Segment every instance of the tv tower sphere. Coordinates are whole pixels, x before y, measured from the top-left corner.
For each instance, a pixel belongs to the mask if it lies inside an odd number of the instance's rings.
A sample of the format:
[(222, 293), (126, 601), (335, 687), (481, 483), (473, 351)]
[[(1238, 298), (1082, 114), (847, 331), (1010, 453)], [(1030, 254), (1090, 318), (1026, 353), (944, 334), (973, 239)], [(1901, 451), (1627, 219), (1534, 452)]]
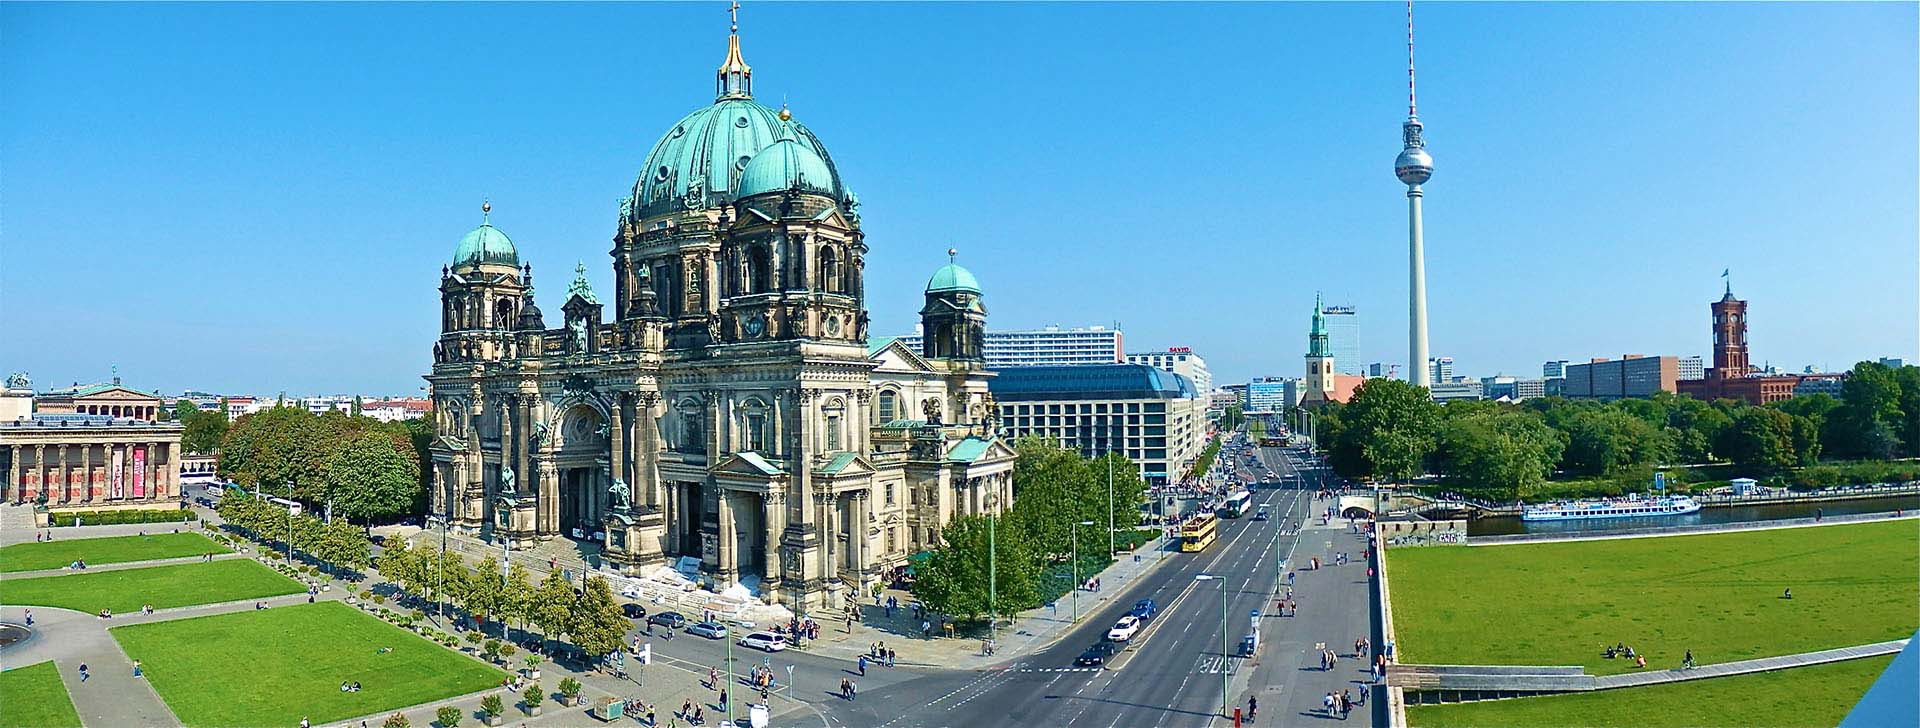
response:
[(1420, 126), (1419, 121), (1410, 119), (1405, 125), (1409, 137), (1407, 145), (1395, 160), (1395, 174), (1402, 183), (1409, 186), (1415, 186), (1423, 184), (1429, 180), (1433, 171), (1432, 159), (1419, 136)]

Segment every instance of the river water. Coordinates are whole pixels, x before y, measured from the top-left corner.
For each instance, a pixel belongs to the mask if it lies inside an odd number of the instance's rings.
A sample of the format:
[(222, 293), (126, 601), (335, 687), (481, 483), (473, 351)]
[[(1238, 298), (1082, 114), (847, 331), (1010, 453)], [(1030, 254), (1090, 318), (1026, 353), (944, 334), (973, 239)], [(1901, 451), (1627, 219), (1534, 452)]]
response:
[(1815, 517), (1816, 511), (1825, 515), (1841, 515), (1920, 510), (1920, 495), (1804, 503), (1771, 504), (1705, 508), (1695, 513), (1682, 516), (1527, 522), (1516, 516), (1489, 517), (1468, 521), (1468, 536), (1607, 531), (1651, 527), (1763, 521)]

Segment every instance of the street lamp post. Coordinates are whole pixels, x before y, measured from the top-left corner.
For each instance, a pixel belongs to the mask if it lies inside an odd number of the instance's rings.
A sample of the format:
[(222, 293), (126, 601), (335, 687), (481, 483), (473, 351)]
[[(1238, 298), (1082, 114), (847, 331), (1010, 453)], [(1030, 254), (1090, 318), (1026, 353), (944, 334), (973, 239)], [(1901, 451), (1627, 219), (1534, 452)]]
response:
[(734, 637), (729, 630), (727, 641), (726, 663), (727, 667), (726, 677), (727, 683), (722, 689), (722, 693), (728, 698), (725, 708), (730, 722), (738, 722), (733, 720), (735, 714), (734, 710), (737, 701), (732, 699), (732, 695), (726, 695), (727, 691), (734, 685), (734, 677), (733, 668), (734, 664), (733, 651)]
[(1113, 559), (1116, 552), (1114, 541), (1115, 524), (1114, 479), (1114, 469), (1113, 455), (1110, 451), (1108, 457), (1109, 484), (1108, 491), (1109, 520), (1108, 525), (1109, 559)]
[(991, 647), (996, 642), (997, 612), (997, 543), (996, 538), (998, 511), (997, 507), (998, 499), (996, 495), (987, 495), (986, 502), (989, 512), (988, 516), (989, 528), (989, 610), (990, 614), (988, 643)]
[[(287, 560), (290, 567), (292, 565), (293, 557), (293, 506), (289, 505), (286, 510), (287, 514), (288, 535), (287, 542)], [(291, 502), (293, 499), (294, 485), (292, 480), (289, 480), (286, 485), (288, 494), (287, 498)]]
[(1082, 589), (1078, 569), (1077, 534), (1080, 526), (1087, 526), (1094, 525), (1094, 521), (1081, 521), (1071, 529), (1072, 555), (1072, 569), (1074, 580), (1072, 587), (1073, 601), (1073, 623), (1077, 624), (1080, 614), (1078, 603), (1078, 592)]
[(1229, 658), (1228, 647), (1228, 593), (1224, 577), (1202, 573), (1194, 576), (1195, 582), (1210, 581), (1220, 582), (1222, 597), (1221, 643), (1222, 654), (1221, 675), (1221, 716), (1230, 718), (1228, 711), (1229, 682), (1227, 664)]

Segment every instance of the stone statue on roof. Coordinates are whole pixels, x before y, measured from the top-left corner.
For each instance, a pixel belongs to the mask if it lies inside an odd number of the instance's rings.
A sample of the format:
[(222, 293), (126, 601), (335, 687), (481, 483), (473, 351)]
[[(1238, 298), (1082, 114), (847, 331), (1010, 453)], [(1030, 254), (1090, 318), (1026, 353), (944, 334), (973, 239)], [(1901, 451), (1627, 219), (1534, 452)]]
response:
[(13, 372), (6, 378), (6, 387), (9, 389), (31, 389), (31, 380), (26, 372)]
[(609, 491), (612, 497), (613, 510), (616, 512), (625, 513), (630, 511), (632, 506), (631, 497), (631, 490), (624, 480), (619, 478), (614, 478)]

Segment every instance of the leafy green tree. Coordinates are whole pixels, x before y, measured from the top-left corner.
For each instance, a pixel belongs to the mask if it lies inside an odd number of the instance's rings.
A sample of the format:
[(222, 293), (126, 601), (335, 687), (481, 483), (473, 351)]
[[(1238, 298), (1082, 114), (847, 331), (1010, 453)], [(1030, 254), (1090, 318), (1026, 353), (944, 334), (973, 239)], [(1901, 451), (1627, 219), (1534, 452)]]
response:
[(413, 594), (423, 594), (419, 577), (419, 555), (406, 539), (393, 539), (388, 542), (374, 565), (385, 579), (395, 584), (404, 591)]
[(1667, 419), (1667, 433), (1674, 447), (1674, 454), (1678, 460), (1689, 463), (1707, 463), (1713, 458), (1712, 448), (1719, 432), (1732, 422), (1726, 414), (1709, 403), (1695, 399), (1663, 392), (1655, 395), (1656, 400), (1666, 400)]
[(337, 569), (360, 570), (371, 565), (371, 542), (363, 531), (344, 521), (338, 521), (323, 526), (320, 536), (319, 552), (322, 559)]
[(496, 693), (490, 693), (482, 699), (481, 709), (484, 714), (490, 718), (497, 718), (504, 713), (504, 707), (502, 698)]
[(999, 613), (1008, 614), (1038, 605), (1041, 560), (1029, 547), (1027, 538), (1021, 531), (1001, 527), (994, 532), (990, 551), (989, 525), (987, 516), (968, 515), (957, 517), (940, 532), (941, 545), (933, 549), (926, 560), (915, 566), (914, 595), (935, 611), (965, 619), (977, 619), (989, 613), (990, 604), (989, 574), (993, 578)]
[(1141, 517), (1140, 505), (1146, 498), (1146, 486), (1138, 467), (1133, 461), (1118, 453), (1108, 453), (1089, 462), (1088, 467), (1093, 477), (1092, 490), (1081, 502), (1091, 505), (1090, 512), (1083, 512), (1081, 520), (1093, 520), (1104, 531), (1111, 513), (1113, 528), (1118, 532), (1130, 531), (1139, 525)]
[(1564, 467), (1571, 471), (1596, 475), (1610, 475), (1631, 467), (1656, 465), (1670, 459), (1672, 446), (1663, 432), (1641, 418), (1613, 409), (1597, 408), (1578, 411), (1566, 420), (1564, 430), (1568, 438), (1564, 454)]
[(217, 452), (229, 427), (225, 407), (218, 411), (209, 411), (189, 410), (181, 420), (183, 426), (181, 446), (184, 451), (193, 453), (208, 454)]
[(1084, 519), (1086, 504), (1078, 500), (1091, 491), (1092, 474), (1083, 458), (1047, 439), (1027, 437), (1015, 441), (1016, 459), (1014, 465), (1015, 502), (1005, 524), (1023, 533), (1037, 553), (1045, 555), (1060, 555), (1069, 552), (1070, 525)]
[(502, 572), (498, 561), (492, 558), (482, 558), (470, 576), (464, 581), (460, 599), (462, 607), (478, 621), (481, 631), (485, 631), (485, 624), (503, 604), (506, 590)]
[(382, 725), (382, 728), (410, 728), (409, 721), (403, 713), (395, 712), (386, 718)]
[(406, 511), (414, 504), (419, 483), (420, 463), (414, 459), (411, 447), (388, 433), (368, 430), (348, 435), (327, 460), (327, 475), (330, 491), (336, 498), (337, 505), (351, 518), (358, 518), (370, 525), (373, 519), (392, 516)]
[(1752, 407), (1740, 411), (1733, 419), (1732, 425), (1722, 432), (1716, 450), (1737, 464), (1772, 469), (1785, 469), (1799, 460), (1794, 448), (1794, 424), (1792, 416), (1774, 409), (1759, 407)]
[(508, 571), (506, 584), (498, 611), (503, 624), (503, 637), (505, 630), (505, 624), (510, 620), (518, 620), (523, 632), (531, 619), (531, 611), (538, 591), (531, 581), (530, 572), (521, 564), (513, 562)]
[(350, 417), (361, 417), (363, 410), (363, 404), (361, 395), (355, 395), (351, 401), (349, 413)]
[(1920, 367), (1907, 365), (1892, 370), (1893, 377), (1901, 392), (1898, 398), (1898, 417), (1889, 426), (1904, 445), (1904, 454), (1909, 457), (1920, 456)]
[(549, 572), (539, 585), (534, 595), (533, 602), (528, 611), (529, 619), (542, 630), (543, 640), (552, 640), (567, 631), (572, 613), (572, 604), (575, 598), (572, 587), (558, 569)]
[(198, 411), (198, 407), (188, 399), (177, 399), (170, 411), (162, 413), (163, 418), (185, 423), (188, 415), (194, 412)]
[(1432, 402), (1427, 389), (1401, 381), (1374, 377), (1363, 382), (1339, 413), (1343, 425), (1341, 437), (1345, 446), (1356, 448), (1366, 466), (1364, 474), (1399, 480), (1410, 480), (1424, 473), (1424, 459), (1436, 449), (1440, 420), (1440, 407)]
[(1549, 427), (1539, 415), (1524, 410), (1506, 409), (1479, 412), (1451, 421), (1443, 438), (1448, 466), (1445, 476), (1463, 489), (1492, 489), (1516, 501), (1538, 488), (1560, 460), (1564, 446), (1560, 434)]
[(573, 643), (590, 657), (601, 658), (621, 648), (629, 622), (615, 600), (611, 588), (605, 579), (597, 576), (588, 579), (582, 594), (574, 604), (568, 623), (567, 632)]
[(442, 706), (436, 712), (436, 724), (441, 728), (454, 728), (458, 723), (462, 715), (462, 711), (454, 706)]

